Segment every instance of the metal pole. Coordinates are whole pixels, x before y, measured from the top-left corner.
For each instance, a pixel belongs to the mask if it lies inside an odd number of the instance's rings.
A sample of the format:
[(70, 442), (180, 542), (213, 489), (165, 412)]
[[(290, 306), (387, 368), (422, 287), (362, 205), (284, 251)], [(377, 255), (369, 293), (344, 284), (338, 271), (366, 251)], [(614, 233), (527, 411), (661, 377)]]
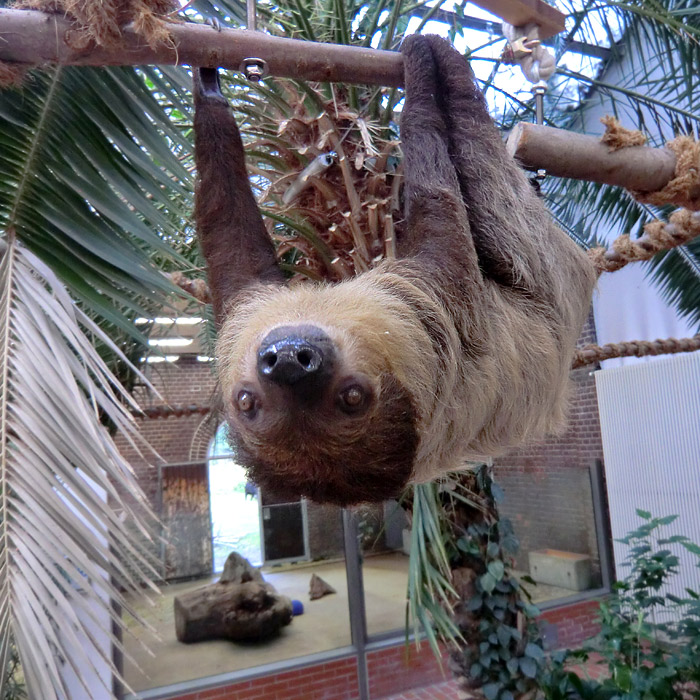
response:
[(367, 634), (361, 554), (359, 543), (359, 531), (356, 515), (348, 509), (343, 509), (342, 513), (348, 594), (351, 637), (351, 641), (357, 652), (357, 670), (359, 693), (360, 700), (369, 700), (369, 684), (366, 649)]
[(246, 28), (251, 31), (257, 31), (256, 0), (246, 0), (247, 19), (247, 23)]
[(603, 473), (603, 465), (601, 459), (595, 459), (590, 466), (590, 473), (595, 527), (602, 581), (603, 588), (610, 589), (615, 578), (614, 569), (614, 556), (612, 550), (612, 541), (606, 507), (607, 501)]

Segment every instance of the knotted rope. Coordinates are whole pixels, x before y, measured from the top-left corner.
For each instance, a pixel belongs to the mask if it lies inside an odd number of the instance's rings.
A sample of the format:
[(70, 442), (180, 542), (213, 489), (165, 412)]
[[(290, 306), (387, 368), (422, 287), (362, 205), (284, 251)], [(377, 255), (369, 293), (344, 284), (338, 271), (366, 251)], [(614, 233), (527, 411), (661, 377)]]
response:
[(199, 301), (206, 304), (211, 302), (211, 298), (209, 286), (205, 280), (197, 278), (197, 279), (189, 278), (179, 271), (166, 274), (172, 283), (179, 287)]
[[(589, 250), (588, 254), (599, 273), (616, 271), (630, 262), (648, 260), (658, 253), (687, 243), (700, 235), (700, 184), (700, 144), (688, 136), (680, 136), (665, 145), (676, 154), (675, 176), (661, 189), (654, 192), (629, 192), (640, 202), (657, 206), (674, 205), (682, 207), (672, 214), (668, 223), (658, 220), (652, 221), (644, 226), (644, 235), (633, 241), (628, 233), (617, 238), (609, 249), (600, 247)], [(606, 125), (606, 132), (600, 140), (612, 150), (643, 145), (647, 139), (641, 132), (626, 129), (613, 117), (607, 116), (600, 120)]]
[(672, 214), (668, 223), (656, 220), (644, 225), (644, 233), (640, 238), (632, 240), (629, 234), (624, 234), (613, 241), (611, 248), (598, 247), (591, 249), (587, 252), (598, 272), (612, 272), (620, 269), (631, 262), (649, 260), (658, 253), (687, 243), (700, 235), (700, 212), (692, 212), (685, 209), (680, 209)]
[(692, 352), (700, 349), (700, 334), (690, 338), (678, 339), (672, 338), (649, 341), (628, 341), (600, 346), (594, 345), (585, 346), (576, 352), (572, 364), (572, 369), (577, 369), (583, 366), (597, 363), (614, 358), (635, 356), (639, 357), (687, 352)]
[(533, 84), (548, 80), (556, 70), (556, 60), (554, 55), (539, 42), (539, 29), (537, 24), (531, 23), (520, 27), (516, 27), (503, 22), (503, 32), (509, 43), (501, 59), (506, 63), (519, 65), (526, 79)]
[[(662, 189), (652, 192), (629, 191), (640, 202), (657, 206), (675, 205), (695, 211), (700, 209), (700, 144), (691, 137), (682, 135), (665, 144), (666, 148), (670, 149), (676, 157), (675, 175)], [(614, 151), (631, 146), (640, 146), (646, 144), (646, 136), (637, 130), (630, 130), (623, 127), (617, 119), (609, 115), (602, 118), (601, 122), (606, 126), (606, 130), (600, 141)]]

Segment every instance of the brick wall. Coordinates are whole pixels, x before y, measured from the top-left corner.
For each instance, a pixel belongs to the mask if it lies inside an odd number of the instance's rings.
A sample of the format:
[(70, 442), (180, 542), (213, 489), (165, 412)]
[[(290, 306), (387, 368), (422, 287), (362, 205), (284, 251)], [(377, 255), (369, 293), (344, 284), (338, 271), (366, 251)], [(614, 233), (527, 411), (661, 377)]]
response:
[(356, 659), (352, 657), (265, 677), (183, 695), (171, 696), (179, 700), (359, 700)]
[[(154, 507), (158, 506), (158, 464), (174, 464), (198, 460), (206, 456), (207, 449), (217, 427), (216, 420), (207, 416), (194, 415), (188, 416), (161, 418), (138, 418), (137, 423), (142, 436), (158, 455), (137, 450), (120, 435), (116, 437), (117, 447), (134, 469), (140, 484)], [(208, 405), (212, 403), (216, 388), (216, 381), (211, 363), (197, 361), (195, 357), (182, 356), (176, 363), (149, 364), (145, 368), (145, 373), (154, 390), (144, 386), (135, 387), (134, 395), (141, 408), (151, 408), (164, 405)], [(197, 447), (198, 454), (192, 454), (193, 444)]]
[[(338, 660), (191, 693), (169, 696), (167, 700), (354, 700), (359, 698), (356, 662), (354, 656)], [(399, 644), (367, 654), (370, 697), (374, 700), (396, 694), (409, 689), (438, 683), (451, 677), (445, 661), (441, 667), (426, 641), (417, 650), (414, 644)], [(540, 618), (554, 628), (554, 639), (558, 640), (557, 648), (574, 646), (597, 632), (596, 613), (598, 604), (594, 601), (588, 601), (548, 611)]]
[[(603, 458), (595, 383), (590, 366), (571, 372), (572, 387), (569, 416), (565, 430), (560, 436), (522, 447), (495, 461), (495, 478), (505, 491), (505, 501), (501, 508), (502, 514), (512, 520), (522, 546), (515, 565), (522, 570), (528, 570), (528, 552), (535, 549), (550, 548), (589, 554), (593, 559), (594, 579), (599, 577), (599, 565), (589, 472), (592, 461)], [(594, 324), (590, 317), (578, 346), (595, 342)]]

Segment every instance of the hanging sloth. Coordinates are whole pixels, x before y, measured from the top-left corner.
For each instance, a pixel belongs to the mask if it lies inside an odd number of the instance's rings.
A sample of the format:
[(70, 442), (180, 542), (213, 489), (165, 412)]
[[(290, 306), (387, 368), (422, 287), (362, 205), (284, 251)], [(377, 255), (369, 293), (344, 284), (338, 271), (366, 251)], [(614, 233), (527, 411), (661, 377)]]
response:
[(317, 501), (345, 505), (394, 497), (408, 482), (422, 482), (461, 466), (465, 460), (492, 456), (555, 429), (564, 419), (569, 371), (576, 342), (589, 309), (596, 274), (586, 255), (553, 222), (520, 168), (507, 153), (465, 59), (440, 37), (413, 35), (403, 42), (406, 99), (401, 121), (404, 174), (405, 225), (397, 242), (397, 257), (344, 282), (286, 286), (248, 181), (241, 138), (213, 69), (200, 69), (195, 88), (196, 161), (199, 178), (196, 196), (196, 220), (219, 330), (218, 368), (232, 440), (251, 480), (279, 495), (305, 495)]

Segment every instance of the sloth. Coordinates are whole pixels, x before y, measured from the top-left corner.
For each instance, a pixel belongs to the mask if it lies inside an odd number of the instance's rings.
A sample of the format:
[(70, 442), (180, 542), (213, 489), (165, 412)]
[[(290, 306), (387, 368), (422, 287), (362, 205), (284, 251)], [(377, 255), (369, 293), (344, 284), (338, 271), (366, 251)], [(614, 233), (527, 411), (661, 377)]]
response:
[(230, 436), (239, 462), (247, 468), (250, 480), (279, 496), (300, 496), (343, 506), (395, 497), (406, 484), (423, 482), (464, 466), (466, 460), (495, 456), (556, 429), (565, 417), (569, 371), (576, 342), (588, 313), (596, 274), (586, 255), (552, 220), (518, 164), (508, 155), (465, 58), (440, 37), (412, 35), (404, 39), (405, 100), (400, 127), (404, 168), (404, 224), (396, 243), (396, 259), (382, 261), (372, 269), (342, 282), (287, 285), (251, 190), (240, 135), (213, 68), (195, 71), (195, 154), (198, 173), (195, 208), (198, 236), (206, 264), (218, 331), (217, 362)]

